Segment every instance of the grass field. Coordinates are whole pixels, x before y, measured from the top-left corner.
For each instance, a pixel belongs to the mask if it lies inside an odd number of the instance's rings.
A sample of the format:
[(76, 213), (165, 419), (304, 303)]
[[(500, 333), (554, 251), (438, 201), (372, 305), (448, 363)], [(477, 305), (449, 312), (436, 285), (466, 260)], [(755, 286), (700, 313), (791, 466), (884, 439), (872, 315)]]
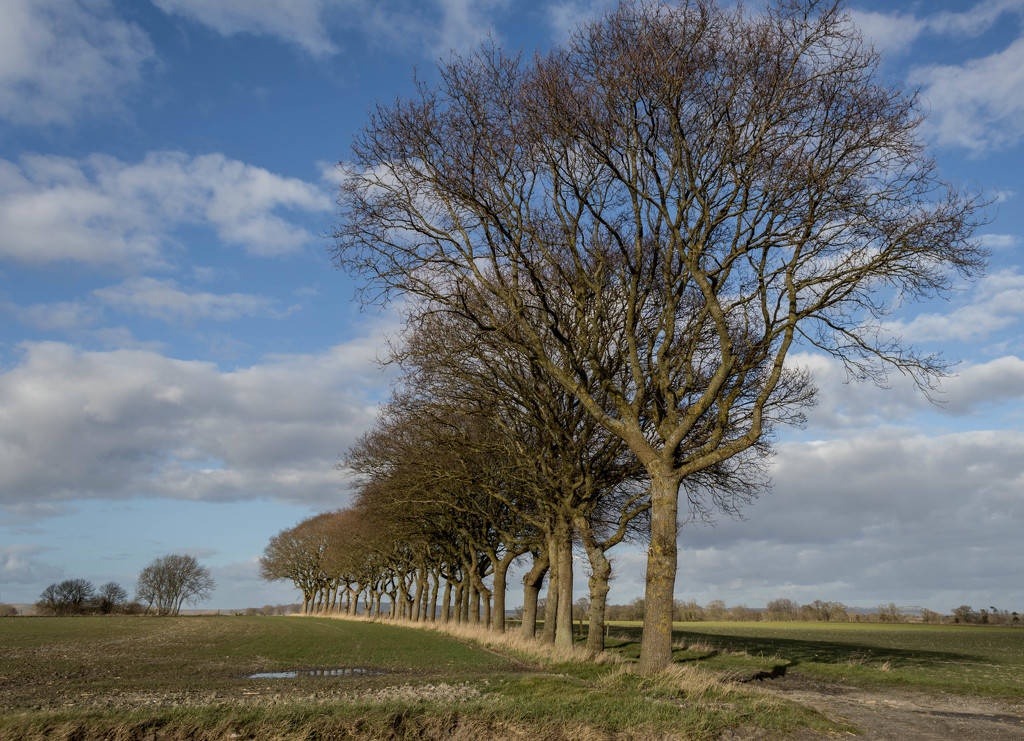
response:
[[(561, 739), (668, 738), (716, 738), (725, 729), (746, 725), (785, 731), (800, 727), (833, 728), (821, 716), (800, 706), (720, 682), (694, 666), (654, 679), (638, 677), (622, 664), (595, 665), (577, 660), (544, 663), (526, 655), (512, 656), (431, 632), (392, 625), (308, 618), (225, 617), (107, 618), (19, 618), (0, 621), (0, 739), (166, 739), (501, 738)], [(246, 679), (252, 673), (342, 667), (373, 668), (385, 672), (377, 676)]]
[[(764, 672), (777, 676), (790, 673), (857, 686), (895, 686), (986, 696), (1019, 701), (1024, 698), (1024, 629), (957, 626), (862, 623), (676, 623), (674, 631), (675, 661), (694, 664), (737, 678), (748, 678)], [(608, 645), (628, 658), (639, 655), (640, 625), (635, 623), (612, 624)]]
[[(308, 618), (225, 617), (107, 618), (21, 618), (0, 620), (0, 739), (106, 739), (160, 741), (175, 739), (492, 738), (566, 739), (716, 738), (729, 729), (735, 739), (802, 729), (835, 732), (849, 729), (829, 723), (818, 713), (763, 691), (752, 677), (787, 675), (848, 684), (902, 686), (1021, 699), (1024, 695), (1024, 631), (948, 627), (706, 623), (677, 625), (676, 670), (657, 677), (638, 677), (630, 660), (638, 652), (639, 625), (611, 626), (611, 661), (597, 665), (564, 655), (538, 653), (522, 642), (487, 649), (468, 633), (457, 638), (395, 625)], [(281, 679), (246, 679), (252, 673), (347, 667), (380, 670), (373, 676), (305, 676)]]

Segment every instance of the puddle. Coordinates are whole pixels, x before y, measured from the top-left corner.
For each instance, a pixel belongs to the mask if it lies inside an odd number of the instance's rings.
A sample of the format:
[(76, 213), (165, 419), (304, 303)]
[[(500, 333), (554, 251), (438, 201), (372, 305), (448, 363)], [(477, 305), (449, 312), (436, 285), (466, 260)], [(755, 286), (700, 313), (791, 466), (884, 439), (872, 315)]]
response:
[(311, 669), (277, 672), (265, 672), (246, 675), (242, 678), (248, 679), (272, 679), (316, 677), (367, 677), (380, 676), (384, 674), (383, 670), (359, 667), (344, 667), (331, 669)]

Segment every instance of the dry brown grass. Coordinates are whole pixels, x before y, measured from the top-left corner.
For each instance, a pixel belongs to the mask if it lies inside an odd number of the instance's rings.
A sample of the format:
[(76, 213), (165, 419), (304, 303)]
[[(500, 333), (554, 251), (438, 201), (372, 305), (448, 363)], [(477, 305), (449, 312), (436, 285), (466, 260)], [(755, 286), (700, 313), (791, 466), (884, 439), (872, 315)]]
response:
[(621, 664), (624, 660), (617, 655), (606, 652), (590, 657), (582, 647), (557, 647), (538, 638), (528, 638), (517, 629), (508, 630), (503, 633), (492, 631), (484, 626), (464, 623), (417, 622), (337, 614), (328, 616), (337, 619), (376, 622), (429, 631), (449, 636), (461, 641), (501, 651), (517, 657), (543, 664), (576, 663)]

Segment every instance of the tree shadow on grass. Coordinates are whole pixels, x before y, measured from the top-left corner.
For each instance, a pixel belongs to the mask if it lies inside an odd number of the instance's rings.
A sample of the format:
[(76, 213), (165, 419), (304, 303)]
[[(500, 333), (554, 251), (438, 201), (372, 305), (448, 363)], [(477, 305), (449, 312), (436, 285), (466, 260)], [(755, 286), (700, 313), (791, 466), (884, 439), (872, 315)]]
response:
[[(923, 667), (972, 662), (989, 663), (990, 659), (965, 653), (915, 648), (884, 647), (870, 642), (820, 640), (807, 638), (768, 636), (733, 636), (691, 629), (681, 630), (673, 630), (673, 661), (699, 663), (727, 654), (742, 654), (769, 657), (781, 661), (775, 668), (784, 667), (776, 676), (783, 676), (786, 666), (790, 669), (801, 663), (830, 664), (889, 664), (892, 668), (907, 667)], [(607, 646), (629, 659), (639, 656), (640, 628), (620, 628), (608, 642)]]

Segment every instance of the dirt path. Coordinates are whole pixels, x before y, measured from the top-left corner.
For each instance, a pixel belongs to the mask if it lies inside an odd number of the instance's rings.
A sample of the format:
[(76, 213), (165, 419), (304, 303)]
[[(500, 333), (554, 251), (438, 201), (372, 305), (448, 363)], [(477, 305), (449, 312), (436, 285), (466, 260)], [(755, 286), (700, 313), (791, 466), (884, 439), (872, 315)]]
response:
[[(860, 738), (868, 740), (893, 741), (1021, 741), (1024, 737), (1024, 702), (1013, 704), (982, 698), (942, 694), (931, 694), (899, 690), (867, 690), (833, 686), (823, 687), (808, 684), (766, 683), (766, 690), (799, 703), (812, 707), (831, 719), (857, 726), (864, 731)], [(805, 741), (823, 737), (812, 735), (797, 735), (796, 740)]]

